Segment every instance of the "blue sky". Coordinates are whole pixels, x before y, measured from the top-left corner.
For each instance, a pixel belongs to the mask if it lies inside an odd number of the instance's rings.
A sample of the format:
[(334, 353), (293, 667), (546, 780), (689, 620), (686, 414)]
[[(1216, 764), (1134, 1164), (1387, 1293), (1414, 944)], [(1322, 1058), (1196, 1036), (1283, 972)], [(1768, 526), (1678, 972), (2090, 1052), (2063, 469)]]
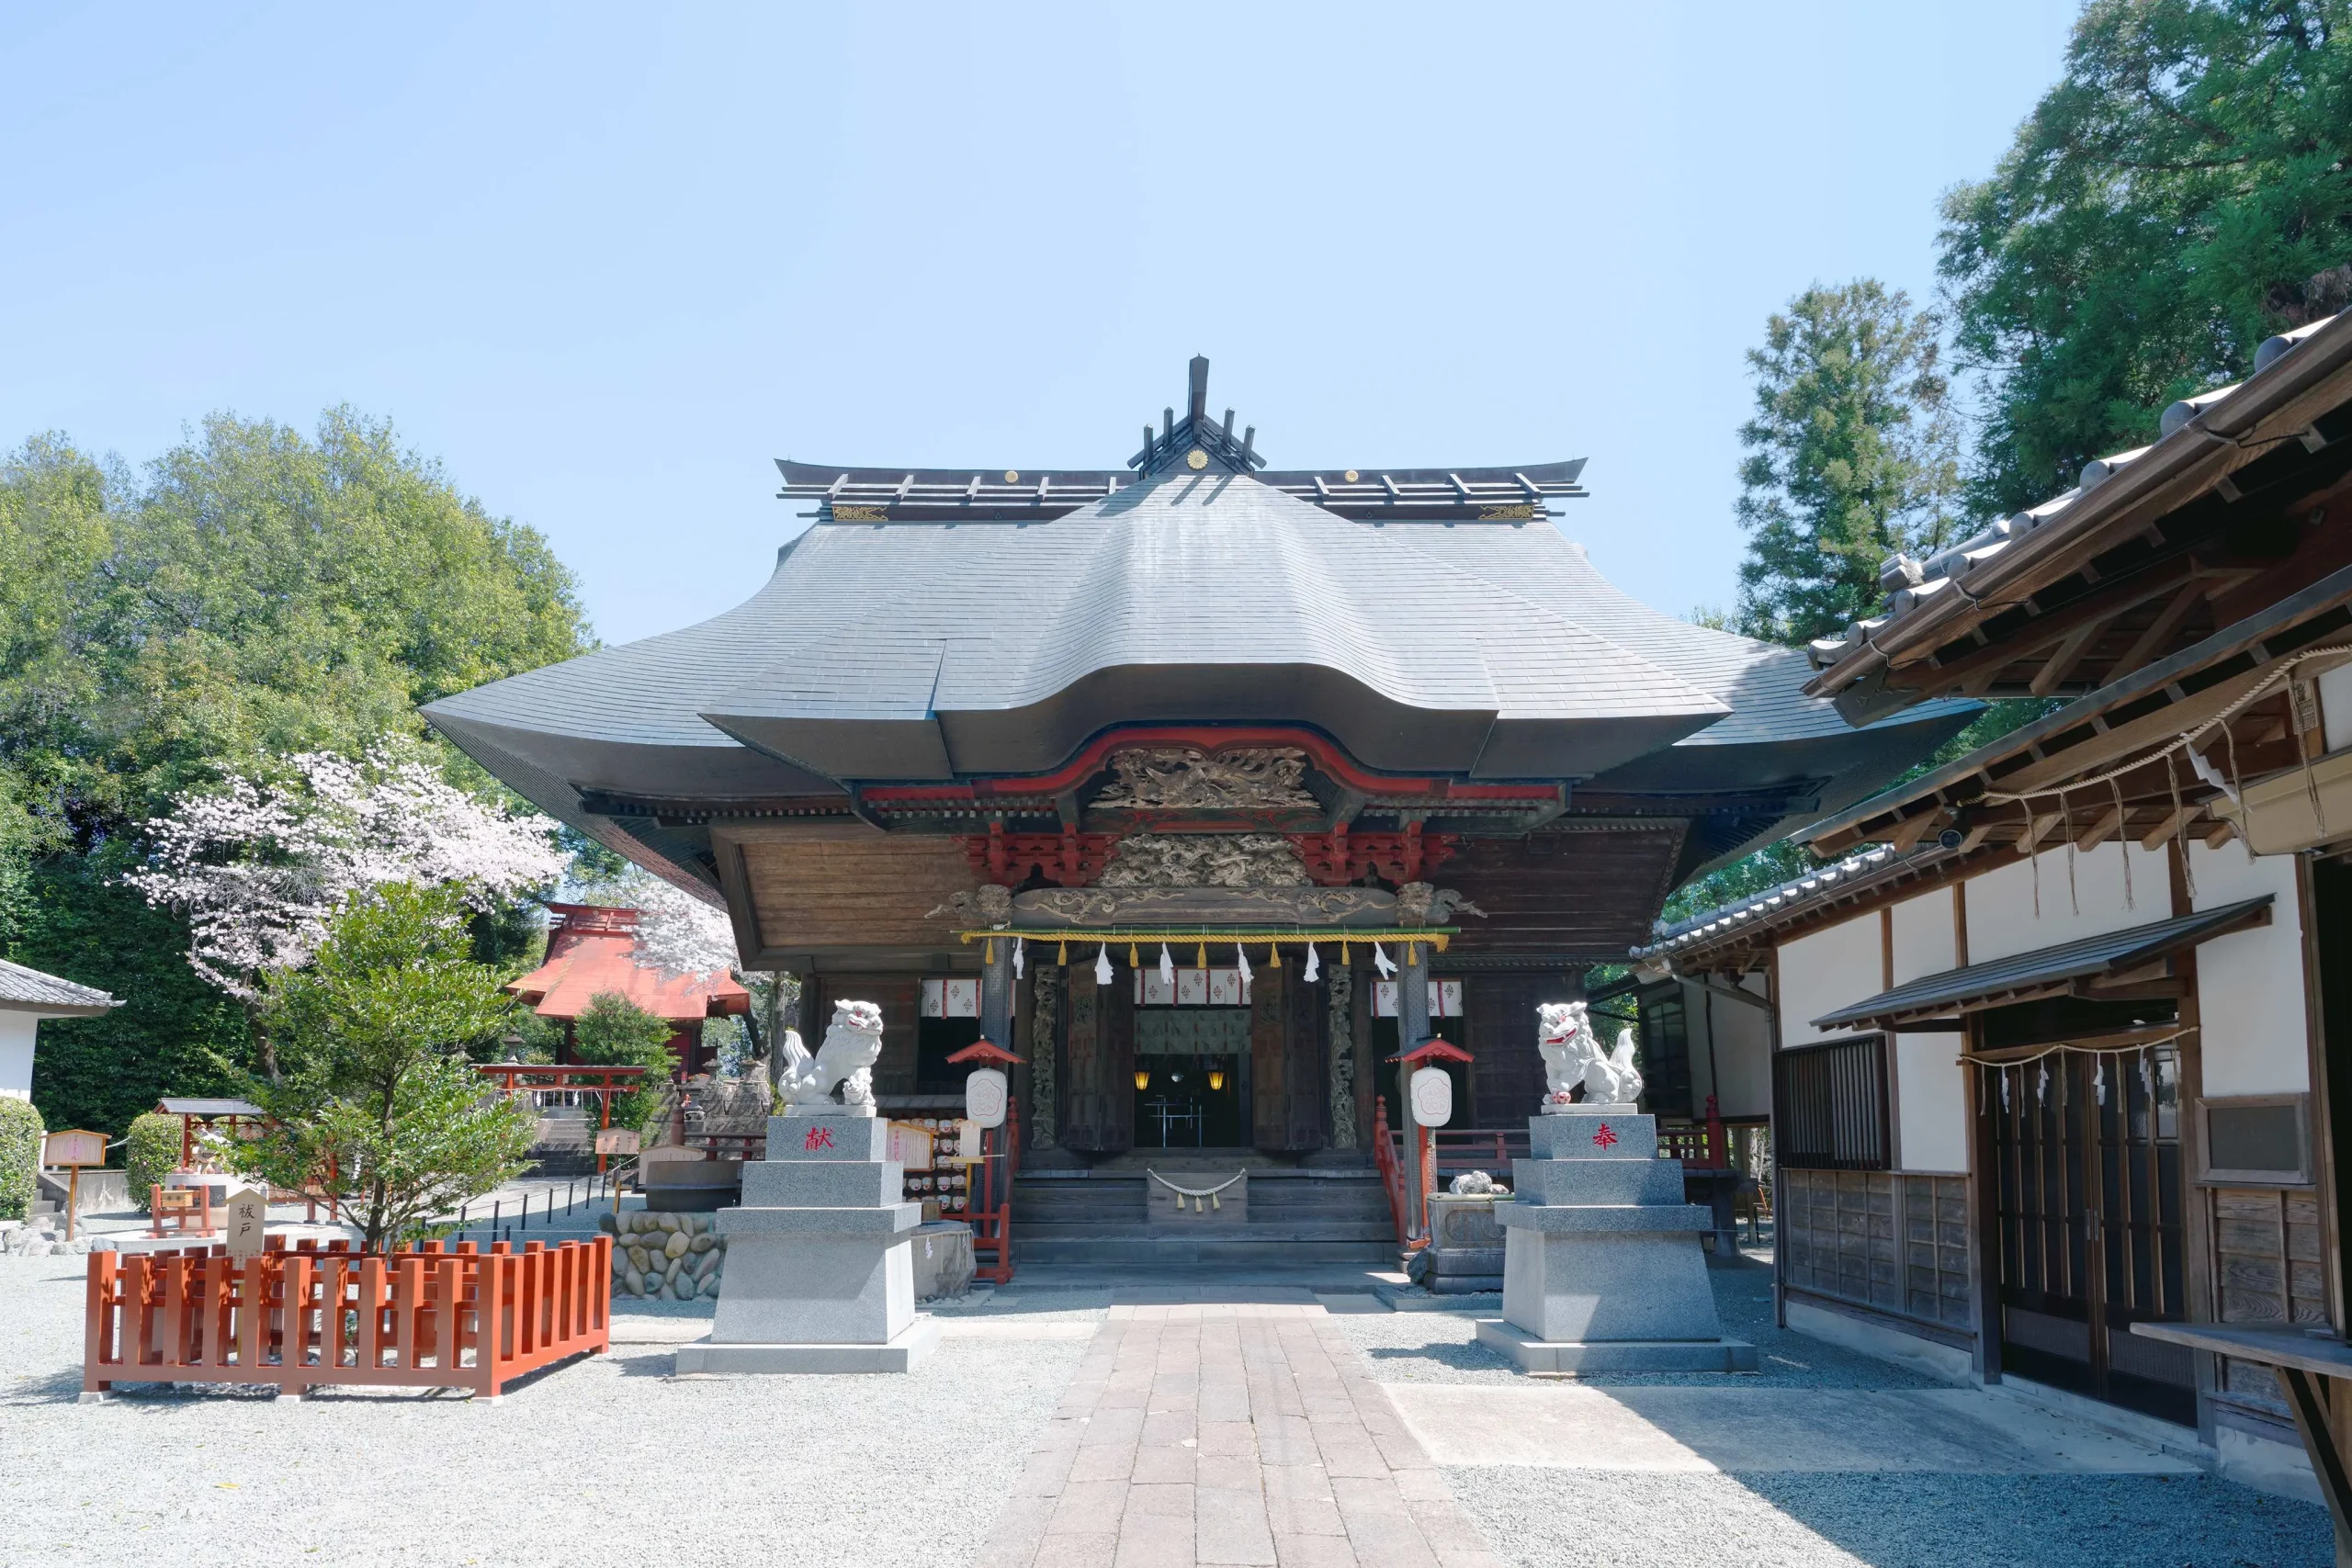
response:
[(1588, 487), (1562, 525), (1623, 587), (1670, 613), (1729, 600), (1742, 538), (1731, 517), (1748, 347), (1769, 312), (1809, 282), (1869, 275), (1929, 295), (1939, 192), (1987, 173), (2059, 67), (2073, 5), (2039, 0), (1837, 5), (670, 7), (481, 6), (13, 8), (0, 15), (0, 139), (11, 173), (0, 216), (0, 446), (48, 429), (143, 464), (212, 409), (310, 425), (330, 403), (386, 416), (493, 511), (536, 525), (577, 571), (598, 632), (618, 642), (699, 619), (743, 598), (797, 522), (776, 499), (773, 458), (1043, 469), (1123, 462), (1140, 423), (1182, 396), (1184, 360), (1209, 355), (1213, 406), (1236, 406), (1276, 466), (1480, 464), (1589, 456)]

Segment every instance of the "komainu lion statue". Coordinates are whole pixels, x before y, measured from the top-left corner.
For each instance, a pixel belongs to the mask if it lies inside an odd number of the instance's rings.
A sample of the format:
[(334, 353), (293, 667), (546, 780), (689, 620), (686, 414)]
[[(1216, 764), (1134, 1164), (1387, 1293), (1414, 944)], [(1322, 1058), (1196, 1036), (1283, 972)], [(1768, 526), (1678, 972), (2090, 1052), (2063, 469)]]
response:
[(1622, 1029), (1614, 1051), (1604, 1054), (1591, 1030), (1586, 1002), (1539, 1005), (1539, 1053), (1544, 1065), (1548, 1089), (1542, 1108), (1546, 1115), (1566, 1112), (1575, 1102), (1571, 1092), (1580, 1085), (1584, 1090), (1583, 1104), (1632, 1104), (1639, 1099), (1645, 1081), (1634, 1063), (1635, 1048), (1632, 1028)]
[(1542, 1108), (1544, 1114), (1561, 1114), (1572, 1107), (1574, 1089), (1584, 1080), (1589, 1066), (1601, 1055), (1589, 1027), (1587, 1003), (1577, 1002), (1540, 1004), (1538, 1052), (1544, 1063), (1548, 1086)]
[(786, 1031), (781, 1045), (777, 1088), (788, 1115), (805, 1109), (831, 1108), (833, 1089), (841, 1086), (842, 1106), (869, 1116), (876, 1114), (870, 1071), (880, 1052), (883, 1021), (879, 1007), (870, 1002), (845, 1000), (838, 1003), (819, 1051), (811, 1057), (797, 1031)]
[(1632, 1105), (1637, 1101), (1644, 1089), (1644, 1078), (1634, 1064), (1635, 1045), (1632, 1028), (1622, 1028), (1613, 1053), (1604, 1057), (1597, 1052), (1586, 1067), (1583, 1078), (1586, 1102)]

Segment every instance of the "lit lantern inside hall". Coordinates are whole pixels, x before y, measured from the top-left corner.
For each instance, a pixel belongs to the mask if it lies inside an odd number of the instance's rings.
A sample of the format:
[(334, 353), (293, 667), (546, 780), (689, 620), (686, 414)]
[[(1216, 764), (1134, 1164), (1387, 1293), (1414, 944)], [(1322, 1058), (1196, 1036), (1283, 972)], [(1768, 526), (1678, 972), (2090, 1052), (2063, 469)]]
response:
[(1135, 1087), (1138, 1091), (1148, 1089), (1150, 1075), (1148, 1069), (1137, 1069), (1134, 1075)]
[(1207, 1075), (1209, 1087), (1214, 1091), (1221, 1091), (1224, 1086), (1225, 1075), (1222, 1070), (1212, 1068)]

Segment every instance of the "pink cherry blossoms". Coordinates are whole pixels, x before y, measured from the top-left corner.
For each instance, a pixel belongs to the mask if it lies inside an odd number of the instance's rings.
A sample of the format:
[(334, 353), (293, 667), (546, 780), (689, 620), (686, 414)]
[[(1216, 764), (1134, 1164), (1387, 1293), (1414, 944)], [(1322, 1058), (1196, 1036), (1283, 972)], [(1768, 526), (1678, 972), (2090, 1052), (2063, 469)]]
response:
[(589, 901), (639, 908), (643, 914), (637, 933), (637, 950), (647, 964), (671, 974), (690, 974), (700, 976), (736, 970), (738, 952), (732, 926), (725, 911), (655, 875), (632, 866), (621, 878), (593, 890)]
[(280, 784), (233, 774), (218, 793), (181, 795), (167, 814), (146, 824), (152, 850), (146, 866), (123, 877), (153, 906), (175, 908), (190, 921), (189, 963), (207, 981), (239, 998), (253, 999), (265, 971), (301, 967), (312, 957), (336, 908), (349, 894), (384, 883), (458, 884), (480, 909), (542, 887), (561, 874), (567, 861), (553, 844), (554, 823), (542, 816), (505, 816), (448, 784), (423, 761), (378, 750), (361, 762), (320, 751), (287, 757), (295, 779)]

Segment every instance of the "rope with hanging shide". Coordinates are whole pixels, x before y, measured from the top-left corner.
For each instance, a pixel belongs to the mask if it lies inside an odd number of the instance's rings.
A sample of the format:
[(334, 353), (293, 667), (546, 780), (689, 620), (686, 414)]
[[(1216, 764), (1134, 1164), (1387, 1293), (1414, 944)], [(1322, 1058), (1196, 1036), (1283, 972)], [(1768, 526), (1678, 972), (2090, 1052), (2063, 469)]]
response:
[(1187, 1198), (1193, 1200), (1194, 1212), (1204, 1212), (1204, 1202), (1221, 1211), (1222, 1205), (1219, 1195), (1243, 1179), (1247, 1173), (1246, 1168), (1214, 1187), (1195, 1190), (1180, 1186), (1156, 1171), (1147, 1168), (1147, 1175), (1176, 1195), (1176, 1207), (1181, 1213)]

